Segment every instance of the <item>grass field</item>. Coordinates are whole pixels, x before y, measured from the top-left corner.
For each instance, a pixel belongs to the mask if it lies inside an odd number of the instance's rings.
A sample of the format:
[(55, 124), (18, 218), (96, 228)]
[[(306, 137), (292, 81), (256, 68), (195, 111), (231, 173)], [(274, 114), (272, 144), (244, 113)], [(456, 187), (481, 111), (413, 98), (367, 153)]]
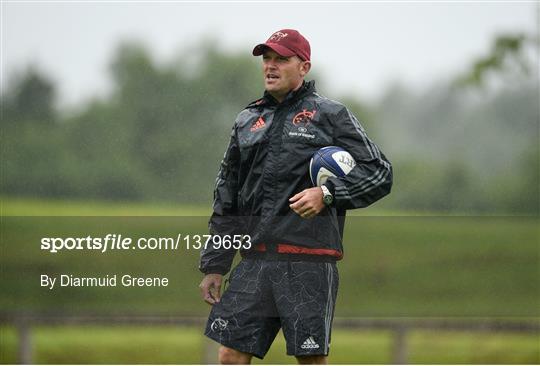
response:
[[(363, 214), (348, 217), (344, 241), (345, 257), (339, 264), (340, 284), (336, 312), (337, 317), (485, 317), (540, 318), (539, 217), (469, 217), (428, 215), (424, 213), (393, 213), (389, 216), (371, 215), (367, 209)], [(38, 249), (43, 236), (64, 237), (120, 233), (132, 236), (174, 236), (178, 233), (206, 234), (208, 209), (203, 208), (132, 204), (120, 204), (2, 199), (0, 267), (2, 271), (0, 310), (4, 312), (22, 311), (51, 312), (65, 314), (83, 313), (206, 316), (209, 310), (200, 299), (197, 285), (201, 278), (197, 268), (198, 250), (106, 252), (69, 251), (53, 254)], [(203, 343), (200, 329), (189, 328), (95, 327), (39, 327), (33, 330), (37, 363), (201, 363)], [(414, 363), (539, 363), (539, 335), (496, 334), (455, 332), (435, 333), (411, 332), (409, 338), (409, 360)], [(337, 330), (334, 334), (331, 358), (332, 363), (390, 363), (391, 333)], [(39, 276), (44, 274), (102, 275), (116, 273), (169, 277), (171, 286), (165, 288), (63, 288), (52, 291), (40, 287)], [(15, 363), (16, 336), (12, 328), (2, 327), (0, 362)], [(280, 336), (264, 363), (291, 363), (293, 359), (285, 357), (283, 340)]]
[[(0, 215), (13, 216), (204, 216), (208, 217), (211, 213), (211, 202), (204, 206), (196, 205), (184, 205), (180, 206), (172, 204), (156, 203), (157, 204), (145, 203), (123, 202), (84, 201), (70, 200), (49, 200), (24, 198), (0, 197), (1, 204), (0, 207)], [(434, 214), (432, 212), (414, 211), (393, 211), (383, 210), (376, 208), (371, 208), (368, 210), (356, 210), (350, 211), (349, 215), (360, 216), (386, 216), (390, 215), (397, 216), (429, 216)]]
[[(98, 327), (92, 326), (70, 327), (39, 327), (33, 330), (35, 363), (46, 364), (191, 364), (202, 363), (206, 360), (215, 361), (215, 349), (201, 334), (200, 329), (164, 327), (149, 328), (139, 327)], [(472, 333), (460, 332), (431, 332), (419, 331), (411, 333), (408, 339), (409, 351), (408, 362), (419, 364), (538, 364), (540, 360), (540, 348), (537, 337), (529, 335)], [(354, 331), (336, 330), (333, 335), (331, 352), (329, 362), (336, 364), (358, 363), (363, 364), (376, 364), (391, 363), (392, 334), (384, 331)], [(281, 332), (264, 360), (253, 359), (255, 364), (274, 364), (295, 363), (294, 358), (285, 355), (285, 342)], [(1, 328), (3, 346), (0, 355), (0, 363), (16, 363), (16, 334), (13, 328)], [(204, 350), (210, 350), (211, 354), (205, 358), (203, 354)]]
[(85, 201), (65, 200), (45, 200), (21, 198), (7, 198), (5, 197), (0, 200), (2, 201), (0, 214), (3, 216), (177, 216), (181, 215), (202, 216), (208, 216), (211, 212), (211, 206), (204, 207), (184, 205), (181, 207), (175, 205), (122, 202)]
[[(339, 264), (340, 286), (336, 316), (437, 316), (441, 317), (486, 316), (536, 317), (540, 315), (540, 282), (538, 217), (355, 216), (348, 218), (344, 241), (345, 257)], [(199, 250), (155, 251), (106, 252), (66, 251), (53, 254), (40, 249), (40, 238), (45, 237), (67, 237), (104, 236), (108, 233), (118, 233), (136, 238), (143, 236), (167, 236), (176, 237), (177, 233), (188, 234), (207, 234), (207, 216), (114, 216), (119, 213), (136, 212), (158, 213), (160, 209), (138, 205), (128, 209), (93, 203), (66, 203), (65, 208), (60, 202), (4, 201), (1, 226), (3, 279), (1, 285), (0, 308), (6, 310), (23, 309), (32, 310), (128, 312), (205, 316), (207, 309), (201, 306), (197, 285), (202, 276), (197, 269)], [(169, 277), (170, 286), (166, 288), (65, 288), (49, 291), (40, 287), (39, 278), (44, 273), (49, 275), (70, 274), (84, 276), (128, 273), (133, 275)], [(70, 212), (71, 207), (85, 207), (95, 213), (109, 213), (113, 216), (7, 216), (12, 213), (28, 212), (53, 214)], [(189, 213), (192, 208), (177, 208), (178, 213)]]

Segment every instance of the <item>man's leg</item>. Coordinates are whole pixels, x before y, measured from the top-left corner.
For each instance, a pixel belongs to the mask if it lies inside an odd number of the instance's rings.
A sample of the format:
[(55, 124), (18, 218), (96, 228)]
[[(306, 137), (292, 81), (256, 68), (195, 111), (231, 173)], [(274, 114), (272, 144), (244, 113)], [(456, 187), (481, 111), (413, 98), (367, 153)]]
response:
[(314, 356), (296, 356), (296, 357), (298, 364), (307, 364), (326, 365), (327, 363), (327, 356), (321, 355), (316, 355)]
[(218, 356), (220, 364), (250, 364), (253, 355), (247, 353), (241, 352), (224, 346), (220, 346)]
[(272, 283), (277, 285), (273, 287), (274, 297), (281, 317), (280, 319), (283, 331), (287, 344), (287, 354), (295, 356), (300, 364), (326, 364), (331, 338), (331, 329), (338, 286), (338, 273), (335, 263), (299, 261), (289, 262), (276, 262), (278, 267), (273, 273)]
[(255, 260), (243, 259), (231, 273), (228, 288), (224, 291), (220, 302), (213, 304), (204, 334), (223, 346), (219, 353), (219, 361), (224, 364), (233, 363), (248, 364), (252, 356), (263, 358), (271, 345), (280, 328), (280, 320), (272, 298), (272, 294), (269, 282), (267, 265), (262, 260)]

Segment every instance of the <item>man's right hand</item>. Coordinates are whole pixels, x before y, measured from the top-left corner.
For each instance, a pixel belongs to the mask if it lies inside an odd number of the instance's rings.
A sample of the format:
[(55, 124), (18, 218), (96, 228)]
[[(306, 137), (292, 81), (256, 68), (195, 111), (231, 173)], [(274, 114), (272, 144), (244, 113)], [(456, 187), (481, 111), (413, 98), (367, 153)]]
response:
[(206, 274), (199, 286), (201, 290), (201, 294), (203, 298), (208, 304), (212, 305), (220, 301), (220, 295), (223, 275), (219, 274)]

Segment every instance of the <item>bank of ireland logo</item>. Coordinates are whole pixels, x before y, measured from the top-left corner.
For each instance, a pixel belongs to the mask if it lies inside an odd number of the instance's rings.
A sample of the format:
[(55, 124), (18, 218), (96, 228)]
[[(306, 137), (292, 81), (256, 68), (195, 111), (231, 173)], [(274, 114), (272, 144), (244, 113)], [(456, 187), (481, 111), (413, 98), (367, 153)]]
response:
[(221, 319), (223, 318), (218, 317), (212, 322), (210, 327), (212, 331), (221, 331), (225, 330), (228, 324), (228, 321)]
[(310, 111), (303, 109), (303, 111), (298, 113), (294, 116), (292, 121), (295, 126), (297, 126), (301, 124), (306, 125), (310, 123), (313, 119), (316, 113), (316, 110)]
[(281, 39), (287, 37), (288, 35), (289, 34), (285, 33), (278, 31), (279, 32), (275, 32), (269, 39), (269, 41), (279, 42)]
[(296, 138), (299, 137), (309, 139), (314, 139), (315, 137), (314, 133), (309, 133), (307, 126), (313, 119), (316, 113), (315, 109), (312, 111), (308, 111), (307, 109), (303, 109), (303, 110), (295, 115), (292, 120), (293, 125), (297, 127), (296, 131), (293, 130), (288, 133), (290, 137)]

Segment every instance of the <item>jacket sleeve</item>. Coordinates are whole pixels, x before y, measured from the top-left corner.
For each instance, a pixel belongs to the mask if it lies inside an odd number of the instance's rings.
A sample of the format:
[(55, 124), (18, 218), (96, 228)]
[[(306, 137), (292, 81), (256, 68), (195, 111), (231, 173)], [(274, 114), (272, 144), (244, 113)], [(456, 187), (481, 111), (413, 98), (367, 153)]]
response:
[[(213, 208), (213, 212), (209, 222), (209, 230), (211, 235), (233, 235), (239, 232), (240, 227), (237, 206), (238, 180), (238, 175), (240, 156), (239, 148), (235, 128), (233, 128), (228, 147), (224, 155), (216, 180), (214, 192)], [(225, 274), (229, 271), (237, 250), (232, 249), (214, 248), (210, 241), (207, 247), (202, 249), (200, 253), (200, 263), (199, 267), (200, 271), (206, 274), (212, 273)]]
[(351, 154), (356, 162), (356, 166), (344, 177), (339, 178), (333, 177), (329, 178), (325, 184), (334, 196), (334, 205), (339, 209), (350, 209), (366, 207), (390, 193), (392, 184), (393, 174), (391, 164), (380, 150), (368, 137), (365, 131), (357, 119), (347, 108), (343, 107), (334, 118), (334, 144), (343, 148)]

